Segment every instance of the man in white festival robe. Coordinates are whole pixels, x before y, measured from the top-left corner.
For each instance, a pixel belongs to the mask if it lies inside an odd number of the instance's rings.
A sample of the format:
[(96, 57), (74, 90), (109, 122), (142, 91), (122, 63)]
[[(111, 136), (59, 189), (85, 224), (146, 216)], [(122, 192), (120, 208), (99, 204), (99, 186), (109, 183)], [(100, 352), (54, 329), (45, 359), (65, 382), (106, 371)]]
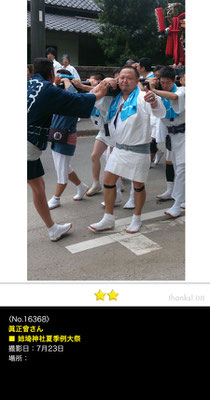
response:
[(151, 113), (160, 118), (165, 116), (166, 110), (159, 96), (148, 90), (144, 92), (139, 89), (138, 84), (139, 79), (138, 73), (134, 67), (123, 67), (118, 78), (118, 83), (121, 90), (120, 94), (114, 98), (107, 96), (95, 103), (96, 107), (100, 110), (108, 109), (108, 122), (110, 135), (114, 138), (115, 146), (107, 161), (104, 172), (104, 189), (105, 211), (103, 218), (97, 223), (91, 224), (88, 228), (95, 232), (99, 232), (114, 229), (115, 223), (115, 218), (113, 213), (116, 194), (116, 183), (119, 176), (126, 178), (133, 181), (135, 194), (135, 208), (131, 223), (127, 228), (125, 232), (134, 233), (140, 229), (141, 223), (141, 214), (146, 196), (145, 185), (148, 176), (150, 165), (150, 143), (151, 139), (150, 118)]
[(185, 130), (185, 74), (184, 70), (180, 79), (181, 87), (177, 87), (175, 83), (175, 72), (173, 68), (169, 67), (165, 67), (160, 70), (160, 83), (162, 87), (161, 91), (155, 89), (154, 82), (150, 84), (151, 89), (155, 94), (160, 95), (167, 111), (165, 116), (162, 120), (162, 122), (168, 130), (167, 141), (166, 145), (171, 154), (171, 158), (174, 166), (175, 176), (173, 190), (171, 196), (175, 201), (171, 208), (164, 212), (172, 218), (178, 217), (181, 213), (181, 208), (185, 208)]

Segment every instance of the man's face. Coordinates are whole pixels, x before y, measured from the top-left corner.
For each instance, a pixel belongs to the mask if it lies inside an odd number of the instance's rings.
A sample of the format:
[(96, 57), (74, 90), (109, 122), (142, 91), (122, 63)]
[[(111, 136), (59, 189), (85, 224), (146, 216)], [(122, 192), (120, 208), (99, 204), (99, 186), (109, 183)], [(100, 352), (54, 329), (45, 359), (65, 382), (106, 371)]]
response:
[(182, 86), (185, 86), (185, 73), (184, 75), (180, 77), (180, 82)]
[(139, 65), (139, 69), (138, 70), (141, 76), (143, 73), (145, 73), (145, 67), (143, 66), (141, 66), (140, 62)]
[(139, 79), (136, 76), (136, 74), (134, 70), (124, 68), (121, 72), (120, 72), (118, 80), (120, 89), (121, 89), (122, 93), (126, 94), (130, 94), (135, 88), (138, 83)]
[(91, 86), (97, 86), (98, 84), (98, 80), (94, 77), (96, 76), (89, 76), (91, 77), (87, 80), (90, 82)]
[(54, 56), (53, 54), (49, 53), (47, 56), (47, 58), (53, 61), (55, 57)]
[(166, 91), (171, 91), (173, 87), (174, 83), (174, 81), (173, 80), (169, 78), (165, 78), (161, 77), (160, 79), (160, 83), (163, 90)]
[(160, 87), (159, 86), (159, 82), (160, 84), (159, 79), (159, 70), (158, 70), (154, 72), (154, 77), (156, 80), (156, 88)]
[(63, 57), (62, 62), (65, 68), (69, 63), (69, 62), (68, 58), (64, 58)]

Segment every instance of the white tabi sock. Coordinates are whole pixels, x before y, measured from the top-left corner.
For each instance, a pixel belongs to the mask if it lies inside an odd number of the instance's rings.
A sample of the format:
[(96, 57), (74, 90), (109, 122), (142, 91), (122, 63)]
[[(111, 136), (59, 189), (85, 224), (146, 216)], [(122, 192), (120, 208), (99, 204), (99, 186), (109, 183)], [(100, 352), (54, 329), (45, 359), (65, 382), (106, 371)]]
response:
[(102, 220), (97, 223), (91, 224), (88, 228), (94, 231), (105, 231), (107, 230), (114, 229), (115, 223), (115, 219), (114, 215), (106, 213), (105, 213), (102, 219)]
[(181, 206), (180, 202), (175, 202), (171, 208), (164, 212), (167, 215), (172, 216), (170, 217), (174, 218), (178, 217), (181, 213), (180, 204)]
[(142, 223), (141, 220), (141, 215), (137, 215), (133, 214), (132, 219), (130, 225), (126, 228), (126, 232), (130, 233), (134, 233), (138, 232), (140, 228)]
[(77, 194), (72, 198), (75, 200), (81, 200), (87, 191), (88, 190), (88, 186), (82, 182), (78, 185), (77, 186)]

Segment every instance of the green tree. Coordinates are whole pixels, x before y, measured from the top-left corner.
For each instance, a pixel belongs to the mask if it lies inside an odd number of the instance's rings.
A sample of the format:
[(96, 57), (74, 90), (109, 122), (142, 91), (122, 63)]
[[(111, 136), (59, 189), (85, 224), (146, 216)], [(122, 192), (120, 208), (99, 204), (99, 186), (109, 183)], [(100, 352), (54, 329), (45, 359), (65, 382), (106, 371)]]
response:
[(158, 6), (166, 8), (168, 4), (167, 0), (163, 0), (158, 2), (154, 0), (102, 0), (97, 2), (101, 9), (103, 10), (99, 17), (100, 27), (100, 33), (98, 36), (98, 41), (103, 50), (107, 60), (107, 64), (112, 65), (122, 65), (127, 59), (131, 57), (137, 60), (141, 57), (150, 57), (153, 63), (168, 63), (173, 62), (171, 58), (165, 56), (166, 37), (158, 35), (155, 14), (155, 8)]

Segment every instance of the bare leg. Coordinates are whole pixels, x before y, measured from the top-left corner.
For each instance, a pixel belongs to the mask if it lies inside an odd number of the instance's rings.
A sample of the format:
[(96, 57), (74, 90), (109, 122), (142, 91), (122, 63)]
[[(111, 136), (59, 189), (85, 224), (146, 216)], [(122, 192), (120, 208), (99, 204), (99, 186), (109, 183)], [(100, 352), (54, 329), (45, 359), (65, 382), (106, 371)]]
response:
[(116, 183), (119, 177), (107, 171), (104, 174), (104, 192), (105, 208), (105, 212), (103, 217), (102, 220), (97, 223), (91, 224), (88, 228), (93, 231), (97, 232), (111, 230), (109, 229), (114, 229), (115, 223), (115, 219), (113, 214), (114, 206), (116, 195)]
[[(72, 198), (75, 200), (81, 200), (86, 192), (88, 188), (88, 186), (82, 183), (75, 172), (73, 170), (72, 172), (68, 174), (68, 178), (77, 188), (77, 194)], [(48, 207), (49, 205), (50, 209), (60, 206), (60, 198), (65, 189), (67, 185), (67, 183), (64, 184), (58, 183), (57, 182), (56, 191), (52, 199), (48, 202)]]
[(54, 196), (59, 197), (61, 196), (65, 189), (67, 185), (68, 184), (61, 184), (57, 183), (56, 190)]
[(74, 185), (78, 186), (81, 182), (76, 173), (74, 172), (76, 171), (72, 171), (69, 175), (68, 173), (68, 178)]
[[(112, 214), (113, 216), (114, 205), (116, 197), (116, 187), (114, 188), (108, 188), (104, 187), (104, 193), (105, 209), (105, 213)], [(107, 171), (104, 174), (104, 184), (110, 186), (114, 186), (119, 178), (120, 177)]]
[(101, 141), (96, 139), (94, 145), (93, 151), (91, 155), (92, 164), (92, 168), (93, 182), (86, 194), (88, 196), (92, 196), (102, 190), (102, 189), (99, 179), (100, 181), (100, 174), (101, 166), (100, 159), (103, 153), (107, 148), (107, 145)]
[(105, 143), (96, 139), (94, 145), (93, 151), (91, 155), (92, 165), (92, 170), (93, 180), (95, 181), (99, 181), (100, 176), (100, 172), (101, 168), (100, 159), (104, 151), (106, 150), (107, 146)]
[[(146, 191), (144, 190), (137, 192), (134, 190), (134, 192), (135, 207), (134, 214), (137, 215), (141, 215), (142, 209), (144, 205), (146, 197)], [(143, 187), (144, 185), (144, 183), (136, 182), (134, 180), (133, 185), (134, 183), (134, 188), (139, 189)]]
[(54, 222), (51, 217), (46, 197), (45, 189), (45, 185), (44, 181), (42, 177), (38, 177), (38, 178), (30, 180), (28, 180), (28, 184), (29, 184), (32, 190), (33, 196), (33, 201), (36, 209), (42, 219), (47, 227), (48, 228), (49, 228), (54, 225)]
[(74, 170), (72, 172), (68, 174), (68, 178), (77, 188), (77, 193), (73, 198), (73, 200), (82, 200), (88, 189), (88, 186), (82, 182), (81, 181), (78, 177)]
[[(77, 186), (81, 183), (81, 182), (78, 177), (76, 173), (74, 171), (69, 174), (68, 173), (68, 178), (71, 182)], [(54, 196), (59, 197), (61, 196), (65, 189), (67, 185), (67, 184), (68, 183), (64, 184), (57, 183), (56, 190)]]

